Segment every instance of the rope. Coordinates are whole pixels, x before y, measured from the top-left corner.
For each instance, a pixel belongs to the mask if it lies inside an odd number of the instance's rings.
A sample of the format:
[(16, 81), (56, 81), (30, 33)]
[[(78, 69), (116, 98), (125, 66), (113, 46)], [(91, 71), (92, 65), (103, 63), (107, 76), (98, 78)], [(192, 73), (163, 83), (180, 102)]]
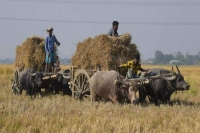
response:
[(169, 91), (171, 90), (169, 89), (171, 89), (176, 92), (176, 88), (175, 90), (173, 86), (171, 86), (171, 84), (167, 79), (167, 85), (166, 86)]

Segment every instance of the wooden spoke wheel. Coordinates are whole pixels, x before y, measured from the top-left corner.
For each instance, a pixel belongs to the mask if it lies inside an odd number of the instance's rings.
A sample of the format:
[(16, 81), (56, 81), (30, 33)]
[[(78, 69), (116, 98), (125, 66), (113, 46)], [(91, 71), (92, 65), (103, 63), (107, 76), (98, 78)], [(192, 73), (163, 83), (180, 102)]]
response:
[(19, 84), (19, 70), (20, 69), (16, 68), (15, 67), (14, 76), (12, 80), (12, 92), (15, 94), (19, 94), (20, 93), (18, 88)]
[(90, 98), (90, 88), (89, 81), (90, 77), (86, 70), (78, 70), (75, 75), (74, 77), (72, 91), (72, 97), (79, 99), (83, 99)]

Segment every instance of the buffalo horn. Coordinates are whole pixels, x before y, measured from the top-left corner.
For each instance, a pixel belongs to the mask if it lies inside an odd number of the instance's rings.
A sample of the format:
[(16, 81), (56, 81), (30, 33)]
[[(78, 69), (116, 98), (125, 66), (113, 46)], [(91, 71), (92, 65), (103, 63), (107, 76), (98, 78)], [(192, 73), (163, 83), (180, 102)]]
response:
[(63, 73), (62, 75), (65, 79), (69, 79), (70, 78), (69, 74), (68, 76), (65, 76)]
[(121, 82), (120, 74), (118, 72), (117, 76), (117, 80), (119, 80)]
[(35, 76), (37, 74), (35, 73), (31, 73), (30, 76)]
[(114, 80), (114, 84), (115, 84), (117, 85), (122, 84), (122, 82), (118, 80)]
[(161, 78), (165, 80), (171, 81), (175, 79), (177, 78), (175, 77), (177, 76), (173, 75), (170, 77), (165, 77), (161, 72), (160, 75), (161, 73)]
[(177, 70), (180, 75), (180, 71), (177, 65), (176, 66)]
[(141, 78), (133, 78), (131, 79), (127, 79), (129, 82), (132, 81), (138, 82), (141, 81)]

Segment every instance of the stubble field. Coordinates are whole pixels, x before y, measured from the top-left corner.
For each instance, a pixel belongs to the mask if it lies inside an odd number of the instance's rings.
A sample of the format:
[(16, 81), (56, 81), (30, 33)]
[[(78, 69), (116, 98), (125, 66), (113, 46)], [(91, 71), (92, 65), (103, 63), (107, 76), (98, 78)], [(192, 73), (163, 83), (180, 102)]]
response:
[[(33, 99), (25, 95), (24, 91), (22, 95), (14, 95), (11, 91), (11, 79), (13, 75), (14, 66), (10, 65), (0, 65), (0, 132), (5, 133), (113, 133), (111, 132), (120, 133), (168, 133), (199, 133), (200, 129), (200, 92), (199, 94), (200, 86), (200, 66), (178, 66), (185, 79), (191, 86), (189, 91), (179, 92), (175, 93), (171, 96), (171, 100), (174, 104), (173, 106), (161, 105), (157, 107), (149, 103), (142, 105), (133, 105), (129, 104), (119, 105), (115, 105), (110, 102), (97, 102), (85, 101), (81, 102), (69, 96), (57, 95), (45, 96), (41, 98), (37, 97)], [(170, 70), (172, 66), (142, 66), (145, 68), (153, 68), (162, 67)], [(63, 70), (66, 66), (62, 66)]]

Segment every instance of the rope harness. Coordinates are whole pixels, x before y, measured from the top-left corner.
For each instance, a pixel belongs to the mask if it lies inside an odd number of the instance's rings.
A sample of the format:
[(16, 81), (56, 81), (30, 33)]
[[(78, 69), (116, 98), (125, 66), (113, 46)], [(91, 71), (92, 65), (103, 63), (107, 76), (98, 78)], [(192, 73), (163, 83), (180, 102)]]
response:
[[(176, 94), (177, 94), (177, 90), (171, 85), (170, 81), (167, 80), (165, 83), (165, 85), (169, 92), (171, 92), (172, 89), (175, 93)], [(166, 85), (166, 83), (167, 83), (167, 84)]]

